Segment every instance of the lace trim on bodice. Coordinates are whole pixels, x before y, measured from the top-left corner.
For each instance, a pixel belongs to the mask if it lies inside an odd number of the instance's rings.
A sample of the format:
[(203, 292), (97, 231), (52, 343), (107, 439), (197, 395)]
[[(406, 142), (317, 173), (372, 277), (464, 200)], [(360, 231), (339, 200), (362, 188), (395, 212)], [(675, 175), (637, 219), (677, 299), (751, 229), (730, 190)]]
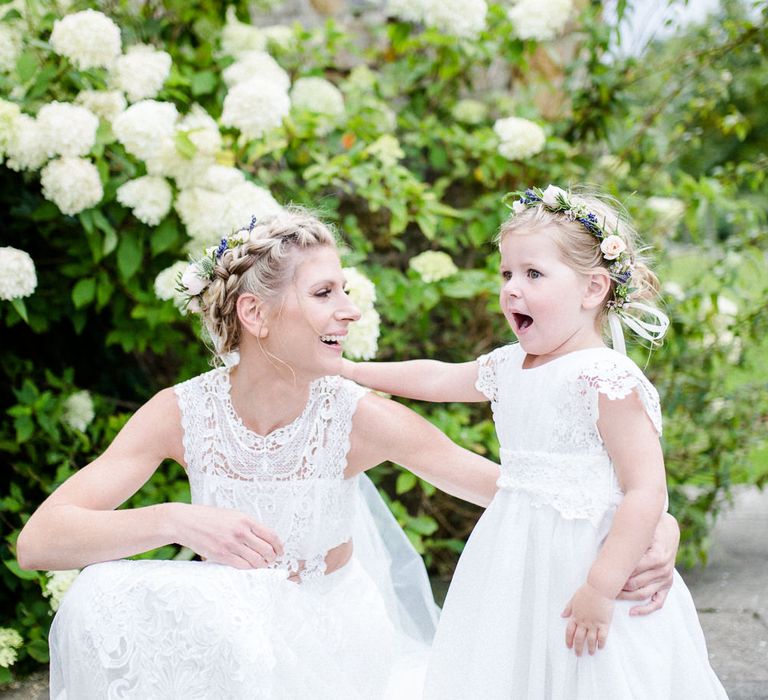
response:
[(329, 550), (349, 540), (357, 492), (355, 479), (344, 479), (353, 413), (365, 389), (339, 377), (324, 377), (311, 383), (305, 409), (294, 421), (263, 436), (247, 428), (235, 411), (231, 401), (228, 369), (220, 368), (175, 386), (181, 412), (184, 449), (193, 502), (242, 511), (275, 531), (283, 543), (284, 555), (274, 564), (275, 568), (299, 571), (303, 579), (322, 574), (325, 569), (325, 556)]
[(565, 519), (587, 519), (597, 526), (607, 510), (619, 503), (622, 494), (607, 454), (564, 454), (541, 452), (512, 451), (502, 448), (500, 452), (501, 460), (501, 473), (497, 484), (500, 489), (526, 492), (531, 498), (531, 505), (538, 507), (546, 505), (555, 508)]

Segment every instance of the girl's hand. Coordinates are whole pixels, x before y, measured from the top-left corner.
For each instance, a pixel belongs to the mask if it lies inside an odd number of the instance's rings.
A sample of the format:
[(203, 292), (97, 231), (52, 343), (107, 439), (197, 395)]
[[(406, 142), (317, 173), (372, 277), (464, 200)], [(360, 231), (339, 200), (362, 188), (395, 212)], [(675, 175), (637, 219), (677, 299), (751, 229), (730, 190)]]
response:
[(189, 548), (208, 561), (227, 565), (242, 569), (262, 568), (267, 566), (283, 553), (283, 547), (276, 534), (250, 517), (238, 511), (210, 506), (173, 503), (167, 504), (171, 511), (170, 517), (175, 534), (174, 541)]
[(566, 646), (575, 650), (577, 656), (581, 656), (586, 645), (590, 655), (594, 654), (597, 649), (602, 649), (605, 645), (613, 613), (614, 601), (601, 593), (588, 583), (584, 583), (576, 592), (567, 605), (561, 616), (569, 619), (565, 636)]

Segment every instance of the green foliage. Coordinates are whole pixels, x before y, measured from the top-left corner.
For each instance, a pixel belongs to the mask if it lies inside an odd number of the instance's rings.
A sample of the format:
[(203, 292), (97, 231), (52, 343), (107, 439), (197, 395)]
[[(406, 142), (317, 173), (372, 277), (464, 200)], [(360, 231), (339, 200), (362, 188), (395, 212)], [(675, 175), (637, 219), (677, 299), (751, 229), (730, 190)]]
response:
[[(345, 115), (331, 124), (309, 110), (293, 110), (280, 127), (252, 140), (224, 126), (217, 163), (234, 165), (282, 202), (303, 203), (339, 225), (347, 245), (344, 262), (362, 267), (376, 284), (382, 327), (378, 360), (430, 357), (464, 362), (513, 338), (498, 311), (494, 234), (507, 212), (499, 201), (505, 192), (532, 185), (590, 182), (624, 200), (659, 261), (663, 294), (674, 322), (667, 342), (651, 356), (646, 370), (662, 394), (671, 509), (683, 525), (683, 561), (690, 564), (706, 556), (707, 532), (736, 484), (764, 484), (768, 478), (768, 459), (758, 440), (768, 415), (765, 369), (766, 223), (764, 207), (768, 124), (762, 104), (766, 70), (765, 15), (728, 2), (721, 16), (657, 46), (640, 60), (610, 57), (615, 28), (605, 23), (595, 2), (574, 18), (558, 58), (554, 45), (517, 39), (503, 6), (491, 2), (486, 29), (474, 41), (374, 14), (290, 29), (292, 40), (268, 48), (291, 78), (322, 76), (334, 83), (344, 95)], [(26, 639), (15, 673), (43, 661), (51, 608), (41, 593), (46, 575), (20, 571), (14, 560), (19, 528), (50, 491), (103, 450), (135, 408), (155, 391), (206, 369), (206, 353), (193, 322), (154, 294), (157, 274), (186, 257), (189, 235), (173, 208), (156, 227), (143, 223), (116, 200), (119, 186), (146, 173), (147, 164), (129, 154), (103, 119), (89, 158), (98, 170), (105, 193), (98, 205), (67, 217), (41, 191), (38, 171), (15, 172), (0, 163), (0, 207), (5, 212), (0, 245), (24, 249), (35, 262), (39, 286), (31, 296), (1, 302), (0, 399), (0, 517), (3, 522), (0, 626), (14, 626)], [(170, 53), (174, 67), (156, 99), (172, 102), (183, 116), (196, 103), (218, 120), (227, 91), (221, 72), (235, 60), (219, 49), (225, 7), (209, 0), (136, 3), (127, 0), (97, 4), (122, 28), (123, 46), (147, 42)], [(404, 529), (435, 574), (448, 575), (480, 511), (444, 495), (395, 465), (385, 464), (372, 474)], [(70, 102), (81, 89), (105, 89), (109, 77), (103, 69), (79, 70), (49, 45), (56, 4), (27, 0), (25, 44), (12, 70), (0, 73), (0, 94), (31, 116), (52, 100)], [(489, 407), (413, 405), (458, 443), (497, 459)], [(514, 161), (501, 155), (493, 123), (513, 115), (541, 124), (547, 139), (542, 152)], [(127, 506), (189, 498), (186, 481), (179, 465), (165, 464)], [(448, 251), (460, 270), (437, 282), (424, 282), (408, 263), (426, 249)], [(94, 397), (95, 417), (84, 430), (71, 427), (67, 399), (84, 388)], [(191, 133), (176, 132), (176, 153), (191, 162), (198, 150)], [(475, 116), (462, 116), (459, 105), (466, 97), (477, 101)], [(648, 198), (656, 195), (673, 200), (666, 214)], [(247, 2), (234, 4), (241, 22), (248, 16)], [(648, 354), (638, 349), (634, 358), (645, 367)], [(175, 548), (165, 548), (151, 556), (174, 556)], [(174, 197), (184, 188), (172, 181)]]

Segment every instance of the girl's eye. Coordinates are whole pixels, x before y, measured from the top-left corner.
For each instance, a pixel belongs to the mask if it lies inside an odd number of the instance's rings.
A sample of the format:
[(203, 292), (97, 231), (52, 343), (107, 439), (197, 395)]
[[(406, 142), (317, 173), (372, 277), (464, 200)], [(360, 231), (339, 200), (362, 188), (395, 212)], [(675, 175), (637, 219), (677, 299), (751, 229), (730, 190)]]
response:
[(530, 279), (537, 279), (541, 277), (541, 273), (538, 271), (534, 269), (529, 269), (527, 274)]
[(505, 270), (501, 272), (501, 276), (504, 281), (508, 281), (511, 279), (511, 275), (512, 276), (510, 271)]

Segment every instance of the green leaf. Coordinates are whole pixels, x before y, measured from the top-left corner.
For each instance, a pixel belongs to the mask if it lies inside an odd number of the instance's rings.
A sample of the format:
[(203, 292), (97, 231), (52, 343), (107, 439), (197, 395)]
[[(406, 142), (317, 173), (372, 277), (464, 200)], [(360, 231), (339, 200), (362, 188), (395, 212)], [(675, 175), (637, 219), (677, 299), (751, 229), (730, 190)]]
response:
[(38, 69), (39, 65), (36, 55), (30, 51), (25, 51), (18, 57), (16, 65), (16, 69), (21, 82), (26, 82), (32, 79)]
[(201, 71), (194, 74), (191, 79), (191, 90), (193, 95), (197, 97), (198, 96), (212, 93), (216, 89), (217, 80), (216, 75), (210, 71)]
[(35, 427), (32, 418), (28, 415), (22, 415), (15, 418), (14, 422), (14, 426), (16, 430), (16, 439), (18, 443), (23, 443), (31, 438), (35, 431)]
[(120, 239), (117, 251), (117, 259), (119, 271), (124, 280), (129, 280), (138, 270), (142, 261), (142, 245), (140, 240), (134, 231), (125, 231)]
[(39, 580), (39, 575), (37, 571), (28, 571), (22, 570), (15, 559), (11, 560), (4, 560), (3, 562), (6, 567), (17, 577), (24, 580)]
[(178, 238), (178, 230), (175, 222), (172, 217), (168, 217), (160, 223), (152, 234), (150, 240), (150, 248), (153, 257), (173, 247)]
[(396, 494), (401, 495), (409, 491), (415, 487), (417, 482), (417, 477), (409, 471), (403, 471), (398, 476), (396, 483)]
[(196, 155), (197, 148), (185, 131), (178, 131), (175, 133), (174, 140), (176, 149), (184, 158), (191, 159)]
[(46, 641), (38, 639), (29, 642), (25, 647), (26, 651), (32, 658), (41, 663), (47, 663), (49, 660), (49, 649)]
[(27, 313), (26, 306), (22, 298), (13, 298), (9, 300), (13, 307), (22, 319), (29, 325), (29, 322)]
[(96, 285), (96, 280), (91, 277), (79, 280), (75, 285), (72, 291), (72, 299), (76, 308), (81, 308), (91, 303), (95, 297)]

